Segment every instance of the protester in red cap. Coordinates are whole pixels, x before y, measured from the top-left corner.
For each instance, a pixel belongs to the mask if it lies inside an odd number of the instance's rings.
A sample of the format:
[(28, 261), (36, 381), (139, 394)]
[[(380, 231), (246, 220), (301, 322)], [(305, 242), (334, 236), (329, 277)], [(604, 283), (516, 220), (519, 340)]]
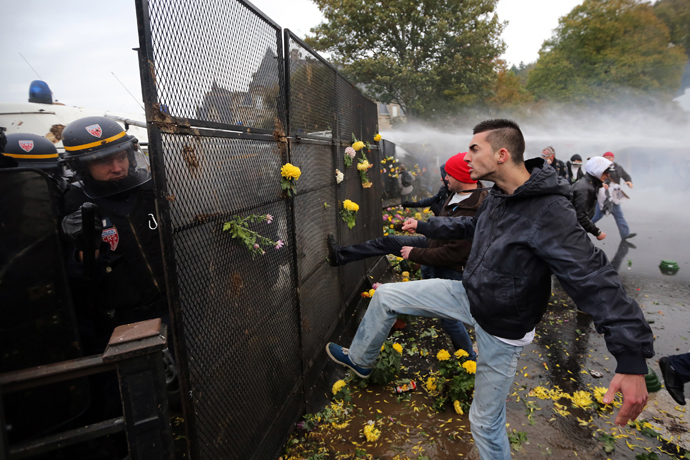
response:
[[(398, 235), (386, 236), (355, 245), (339, 246), (331, 233), (327, 240), (329, 254), (328, 258), (330, 265), (337, 266), (371, 257), (392, 254), (422, 265), (422, 277), (426, 279), (437, 278), (453, 280), (462, 280), (463, 271), (471, 249), (471, 242), (466, 240), (453, 240), (429, 239), (420, 236)], [(464, 158), (467, 153), (459, 153), (448, 160), (445, 165), (446, 179), (451, 193), (438, 216), (445, 217), (474, 216), (488, 193), (478, 181), (471, 179), (468, 165)], [(461, 321), (442, 319), (441, 324), (450, 337), (455, 348), (467, 350), (472, 360), (476, 356), (469, 336)]]
[[(636, 236), (636, 233), (631, 233), (628, 225), (622, 213), (621, 202), (628, 198), (620, 189), (621, 178), (627, 186), (632, 189), (633, 185), (631, 178), (622, 166), (614, 161), (615, 155), (611, 152), (607, 152), (602, 156), (613, 163), (610, 173), (610, 176), (606, 183), (610, 187), (602, 194), (604, 195), (596, 207), (595, 214), (591, 220), (592, 224), (598, 222), (605, 214), (601, 207), (607, 210), (610, 208), (610, 213), (613, 215), (619, 230), (620, 235), (622, 239), (628, 239)], [(610, 207), (607, 200), (610, 200)]]

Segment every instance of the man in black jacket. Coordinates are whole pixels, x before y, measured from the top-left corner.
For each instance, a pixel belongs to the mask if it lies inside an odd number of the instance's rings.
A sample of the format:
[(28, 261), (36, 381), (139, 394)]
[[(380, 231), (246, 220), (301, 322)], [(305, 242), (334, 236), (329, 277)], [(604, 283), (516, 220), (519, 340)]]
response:
[(573, 184), (578, 180), (583, 177), (582, 158), (579, 154), (574, 154), (568, 162), (566, 163), (567, 177), (570, 183)]
[(597, 227), (591, 220), (595, 213), (599, 189), (603, 186), (603, 181), (609, 178), (609, 173), (612, 163), (608, 160), (602, 157), (597, 156), (589, 159), (585, 166), (586, 174), (571, 187), (572, 195), (572, 202), (577, 214), (577, 219), (581, 226), (589, 233), (595, 236), (598, 240), (602, 240), (606, 238), (606, 234)]
[(557, 159), (555, 154), (555, 150), (552, 146), (548, 146), (541, 152), (541, 157), (549, 164), (553, 167), (559, 177), (567, 178), (567, 173), (566, 166), (563, 161)]
[(428, 280), (383, 285), (377, 291), (359, 327), (349, 350), (332, 343), (327, 344), (327, 352), (332, 359), (364, 377), (368, 377), (398, 313), (458, 319), (474, 326), (479, 350), (475, 381), (475, 394), (470, 413), (473, 437), (483, 460), (510, 459), (510, 446), (505, 427), (505, 402), (511, 388), (522, 347), (532, 341), (536, 325), (542, 318), (551, 296), (551, 273), (555, 274), (566, 291), (581, 309), (591, 314), (598, 332), (604, 334), (608, 349), (617, 361), (616, 373), (603, 400), (611, 404), (617, 391), (622, 392), (624, 401), (615, 422), (622, 426), (639, 415), (647, 400), (645, 359), (653, 356), (653, 335), (637, 303), (625, 293), (619, 277), (602, 252), (593, 245), (578, 222), (571, 202), (568, 182), (558, 179), (556, 172), (541, 159), (523, 160), (524, 139), (518, 125), (509, 120), (489, 120), (476, 125), (467, 158), (472, 178), (494, 181), (495, 185), (475, 217), (433, 218), (428, 222), (407, 221), (403, 229), (420, 232), (430, 238), (468, 238), (474, 241), (462, 281)]

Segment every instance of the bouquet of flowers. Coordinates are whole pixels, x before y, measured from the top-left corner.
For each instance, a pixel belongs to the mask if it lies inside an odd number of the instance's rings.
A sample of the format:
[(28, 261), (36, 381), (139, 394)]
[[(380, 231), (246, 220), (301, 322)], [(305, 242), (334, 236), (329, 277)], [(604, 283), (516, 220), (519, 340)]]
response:
[(276, 242), (269, 239), (248, 228), (248, 223), (265, 222), (269, 224), (274, 220), (272, 215), (269, 214), (265, 215), (252, 215), (245, 217), (234, 216), (230, 222), (223, 223), (223, 231), (229, 231), (233, 238), (239, 239), (253, 254), (264, 255), (265, 251), (261, 246), (273, 246), (276, 250), (284, 247), (284, 243), (281, 239)]
[(349, 229), (351, 229), (355, 226), (356, 214), (360, 206), (348, 199), (343, 201), (343, 207), (340, 212), (343, 221), (347, 224)]
[(286, 196), (291, 196), (296, 193), (296, 187), (295, 183), (301, 175), (301, 169), (289, 163), (287, 163), (281, 167), (281, 189), (288, 194)]
[(356, 155), (356, 153), (355, 149), (351, 147), (347, 147), (345, 150), (344, 159), (344, 164), (347, 168), (348, 167), (352, 164), (353, 160)]
[(366, 155), (362, 152), (362, 159), (360, 159), (357, 168), (359, 172), (362, 185), (365, 188), (370, 188), (373, 184), (369, 179), (367, 175), (367, 170), (374, 166), (368, 162)]

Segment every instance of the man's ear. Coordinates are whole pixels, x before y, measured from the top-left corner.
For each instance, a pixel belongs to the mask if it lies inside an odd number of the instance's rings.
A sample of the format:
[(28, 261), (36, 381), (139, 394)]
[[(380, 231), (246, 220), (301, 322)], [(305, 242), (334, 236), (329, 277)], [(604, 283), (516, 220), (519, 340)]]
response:
[(511, 158), (510, 154), (505, 148), (501, 148), (496, 153), (498, 164), (505, 163), (511, 160)]

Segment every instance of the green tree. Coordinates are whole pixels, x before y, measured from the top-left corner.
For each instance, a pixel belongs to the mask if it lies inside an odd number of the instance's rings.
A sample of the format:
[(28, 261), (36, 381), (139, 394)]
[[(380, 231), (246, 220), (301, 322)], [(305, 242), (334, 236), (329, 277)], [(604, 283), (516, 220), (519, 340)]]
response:
[(500, 36), (504, 26), (494, 12), (497, 0), (314, 0), (327, 20), (311, 30), (314, 36), (307, 37), (307, 43), (317, 50), (330, 52), (336, 63), (352, 81), (363, 84), (371, 96), (383, 102), (397, 102), (409, 116), (432, 118), (447, 111), (471, 105), (490, 95), (497, 74), (498, 58), (505, 48)]
[(632, 0), (586, 0), (561, 19), (553, 37), (543, 44), (536, 68), (529, 73), (527, 88), (540, 98), (563, 102), (598, 102), (615, 100), (622, 94), (637, 96), (653, 96), (662, 100), (669, 100), (678, 87), (686, 57), (681, 47), (669, 47), (670, 39), (668, 27), (655, 16), (650, 5)]
[(656, 15), (666, 24), (670, 31), (671, 43), (683, 46), (685, 51), (686, 55), (690, 57), (690, 0), (661, 0), (654, 4), (653, 10)]

